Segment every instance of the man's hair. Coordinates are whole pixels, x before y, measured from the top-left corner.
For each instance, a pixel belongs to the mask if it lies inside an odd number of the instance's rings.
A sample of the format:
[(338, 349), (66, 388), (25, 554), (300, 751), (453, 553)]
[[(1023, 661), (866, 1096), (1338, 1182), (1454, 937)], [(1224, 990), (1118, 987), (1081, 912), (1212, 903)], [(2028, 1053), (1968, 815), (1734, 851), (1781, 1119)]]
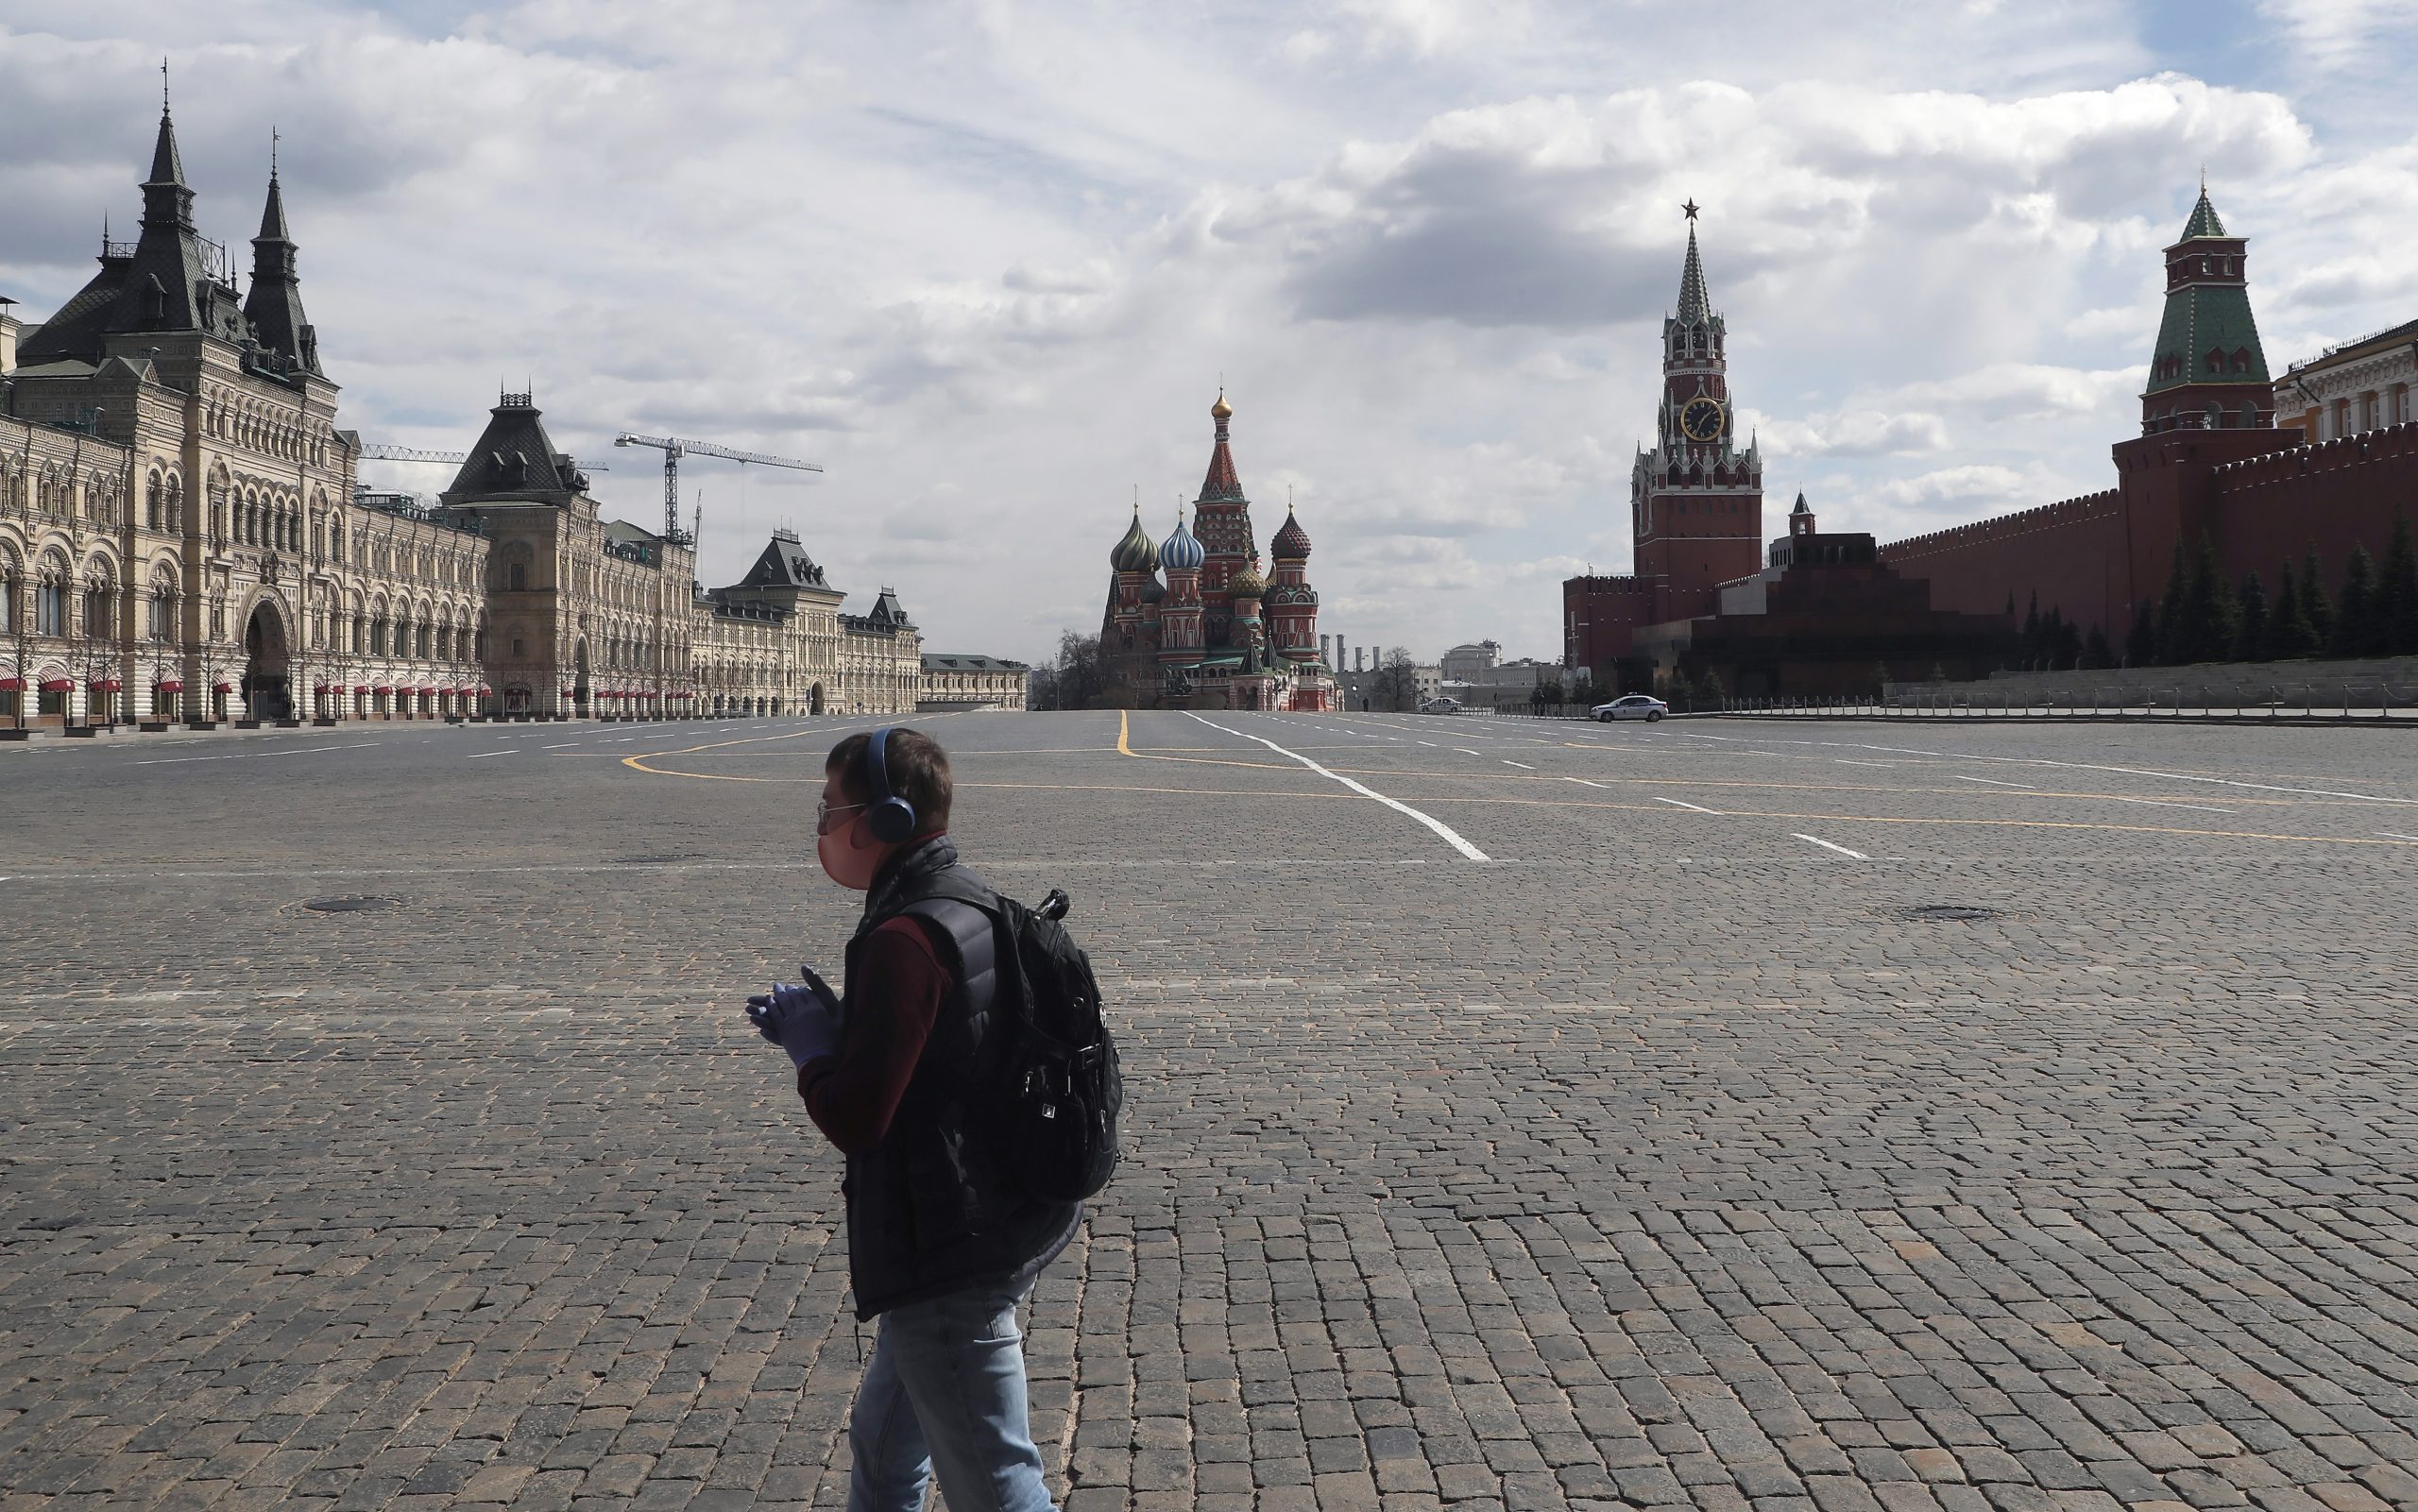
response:
[[(915, 730), (904, 726), (891, 728), (885, 746), (885, 768), (892, 793), (906, 800), (915, 810), (918, 835), (935, 833), (947, 828), (953, 799), (953, 783), (947, 755), (936, 740)], [(826, 756), (826, 772), (839, 774), (843, 790), (855, 800), (870, 801), (875, 795), (865, 789), (866, 751), (871, 739), (870, 732), (859, 732), (841, 740)]]

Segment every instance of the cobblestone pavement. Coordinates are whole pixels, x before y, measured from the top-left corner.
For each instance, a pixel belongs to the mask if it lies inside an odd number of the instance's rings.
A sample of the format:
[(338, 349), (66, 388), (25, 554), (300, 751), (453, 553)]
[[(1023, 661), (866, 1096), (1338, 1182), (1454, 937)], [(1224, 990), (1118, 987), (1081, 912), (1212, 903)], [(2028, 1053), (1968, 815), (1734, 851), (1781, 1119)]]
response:
[[(1722, 722), (1598, 727), (1458, 718), (1112, 714), (932, 718), (958, 756), (962, 842), (996, 881), (1028, 895), (1065, 884), (1115, 1005), (1129, 1068), (1132, 1158), (1031, 1304), (1037, 1423), (1053, 1481), (1075, 1508), (1694, 1506), (1709, 1512), (2081, 1512), (2184, 1506), (2341, 1512), (2418, 1506), (2417, 748), (2392, 732)], [(860, 1343), (846, 1312), (837, 1170), (737, 1003), (800, 958), (835, 963), (850, 909), (813, 869), (807, 818), (836, 722), (315, 731), (1, 751), (0, 1508), (840, 1505)]]

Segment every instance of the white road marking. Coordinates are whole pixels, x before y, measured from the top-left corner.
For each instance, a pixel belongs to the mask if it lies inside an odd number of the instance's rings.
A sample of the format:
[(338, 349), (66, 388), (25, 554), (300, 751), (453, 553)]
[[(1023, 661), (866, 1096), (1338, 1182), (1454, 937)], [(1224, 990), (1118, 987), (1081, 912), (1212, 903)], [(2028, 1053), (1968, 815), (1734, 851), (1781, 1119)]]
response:
[[(1976, 753), (1894, 747), (1863, 742), (1819, 741), (1772, 737), (1758, 737), (1766, 743), (1865, 749), (1892, 754), (2111, 773), (2181, 782), (2191, 782), (2307, 796), (2325, 796), (2418, 807), (2418, 798), (2403, 798), (2344, 790), (2309, 789), (2183, 773), (2044, 758), (1994, 756)], [(1690, 738), (1743, 744), (1744, 738), (1679, 732)]]
[(554, 750), (565, 749), (579, 742), (562, 742), (564, 743), (548, 745), (540, 748), (546, 750)]
[(512, 754), (517, 754), (517, 748), (506, 748), (506, 749), (470, 755), (468, 758), (474, 759), (489, 756)]
[(1454, 748), (1460, 754), (1466, 754), (1475, 756), (1483, 756), (1481, 752), (1465, 748)]
[(1421, 740), (1416, 743), (1425, 747), (1433, 749), (1437, 748), (1434, 742)]
[(1506, 764), (1525, 770), (1532, 771), (1537, 770), (1532, 766), (1505, 758), (1500, 758)]
[(1350, 789), (1416, 820), (1427, 827), (1468, 858), (1482, 862), (1490, 860), (1490, 857), (1443, 823), (1425, 813), (1397, 800), (1378, 792), (1354, 779), (1332, 772), (1316, 761), (1264, 739), (1208, 721), (1187, 709), (1187, 716), (1214, 729), (1255, 741)]
[(1716, 814), (1715, 810), (1681, 801), (1659, 796), (1650, 795), (1654, 801), (1705, 814)]
[(2157, 800), (2103, 794), (2097, 796), (2108, 800), (2148, 806), (2179, 807), (2228, 814), (2238, 812), (2234, 809), (2167, 800)]
[(1833, 758), (1835, 764), (1845, 764), (1872, 767), (1888, 768), (1893, 767), (1899, 763), (1865, 761), (1849, 758)]
[(1856, 860), (1869, 860), (1869, 857), (1864, 854), (1810, 835), (1792, 832), (1794, 837)]
[(2029, 790), (2036, 790), (2030, 785), (1985, 778), (1974, 777), (1958, 774), (1952, 774), (1955, 780)]
[(2418, 835), (2411, 835), (2398, 834), (2392, 832), (2376, 832), (2380, 837), (2405, 841), (2418, 841)]

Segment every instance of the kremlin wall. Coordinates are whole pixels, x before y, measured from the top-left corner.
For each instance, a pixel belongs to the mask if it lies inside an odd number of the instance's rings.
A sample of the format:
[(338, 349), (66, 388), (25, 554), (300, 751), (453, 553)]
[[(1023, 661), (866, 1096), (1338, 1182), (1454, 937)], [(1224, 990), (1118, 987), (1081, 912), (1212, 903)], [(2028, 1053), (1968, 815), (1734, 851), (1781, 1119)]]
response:
[[(2374, 391), (2349, 398), (2327, 393), (2326, 362), (2291, 369), (2283, 381), (2307, 403), (2277, 424), (2277, 382), (2269, 372), (2247, 292), (2247, 241), (2227, 231), (2204, 189), (2180, 237), (2167, 251), (2166, 304), (2142, 398), (2141, 433), (2114, 444), (2115, 485), (2107, 490), (1866, 549), (1855, 535), (1814, 562), (1776, 542), (1762, 574), (1714, 576), (1728, 558), (1677, 559), (1651, 540), (1670, 517), (1721, 531), (1726, 512), (1746, 507), (1760, 535), (1760, 457), (1728, 451), (1719, 316), (1711, 314), (1693, 229), (1677, 318), (1665, 322), (1665, 385), (1657, 450), (1640, 454), (1632, 498), (1638, 574), (1572, 578), (1564, 583), (1565, 663), (1622, 689), (1667, 687), (1676, 675), (1747, 696), (1870, 691), (1878, 667), (1899, 678), (1982, 676), (2005, 662), (2016, 628), (2007, 606), (2036, 604), (2120, 647), (2139, 614), (2165, 595), (2179, 552), (2207, 539), (2228, 582), (2257, 573), (2273, 591), (2281, 567), (2314, 555), (2334, 593), (2357, 547), (2380, 555), (2400, 510), (2418, 512), (2418, 425), (2411, 417), (2415, 326), (2348, 345), (2340, 364)], [(1786, 569), (1800, 580), (1789, 593), (1742, 591)], [(2312, 442), (2300, 423), (2322, 415), (2332, 438)], [(1768, 622), (1783, 601), (1798, 605), (1791, 623)], [(1884, 620), (1864, 611), (1885, 602), (1893, 612)], [(2379, 353), (2399, 366), (2378, 375)], [(1851, 565), (1866, 582), (1837, 576)]]

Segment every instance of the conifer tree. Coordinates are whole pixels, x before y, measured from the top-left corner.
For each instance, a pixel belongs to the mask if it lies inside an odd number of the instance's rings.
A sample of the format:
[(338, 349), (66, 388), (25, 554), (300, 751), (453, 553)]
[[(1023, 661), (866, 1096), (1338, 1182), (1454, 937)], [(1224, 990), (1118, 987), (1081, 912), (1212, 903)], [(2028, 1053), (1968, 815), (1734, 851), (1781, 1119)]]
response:
[(2347, 563), (2342, 589), (2336, 612), (2331, 650), (2336, 656), (2363, 656), (2371, 654), (2374, 639), (2375, 577), (2374, 562), (2364, 546), (2355, 546)]
[(2125, 639), (2124, 666), (2134, 668), (2142, 667), (2154, 664), (2157, 637), (2154, 605), (2145, 600), (2137, 607), (2134, 622)]
[(2103, 630), (2094, 626), (2086, 639), (2078, 665), (2081, 669), (2095, 670), (2112, 667), (2115, 661), (2113, 649)]
[(2308, 620), (2291, 564), (2288, 558), (2279, 569), (2279, 587), (2270, 620), (2268, 654), (2275, 659), (2311, 656), (2319, 649), (2320, 641)]
[(2270, 612), (2262, 582), (2256, 572), (2245, 574), (2239, 596), (2239, 626), (2233, 655), (2236, 661), (2254, 662), (2266, 659), (2268, 653)]
[(2175, 665), (2190, 660), (2191, 633), (2187, 607), (2190, 592), (2190, 567), (2184, 544), (2178, 540), (2167, 587), (2159, 603), (2155, 624), (2154, 661), (2161, 665)]
[(2315, 637), (2317, 647), (2310, 654), (2322, 654), (2333, 640), (2335, 624), (2334, 607), (2313, 543), (2304, 557), (2300, 582), (2301, 609)]
[(2037, 600), (2037, 593), (2035, 588), (2031, 594), (2021, 630), (2021, 653), (2023, 663), (2027, 669), (2037, 667), (2043, 658), (2042, 621)]
[(2232, 657), (2239, 634), (2239, 609), (2232, 586), (2223, 575), (2211, 536), (2204, 534), (2192, 559), (2186, 614), (2188, 630), (2188, 661), (2222, 661)]
[(2378, 652), (2385, 654), (2418, 654), (2418, 543), (2413, 543), (2409, 515), (2404, 512), (2397, 514), (2388, 542), (2377, 588)]

